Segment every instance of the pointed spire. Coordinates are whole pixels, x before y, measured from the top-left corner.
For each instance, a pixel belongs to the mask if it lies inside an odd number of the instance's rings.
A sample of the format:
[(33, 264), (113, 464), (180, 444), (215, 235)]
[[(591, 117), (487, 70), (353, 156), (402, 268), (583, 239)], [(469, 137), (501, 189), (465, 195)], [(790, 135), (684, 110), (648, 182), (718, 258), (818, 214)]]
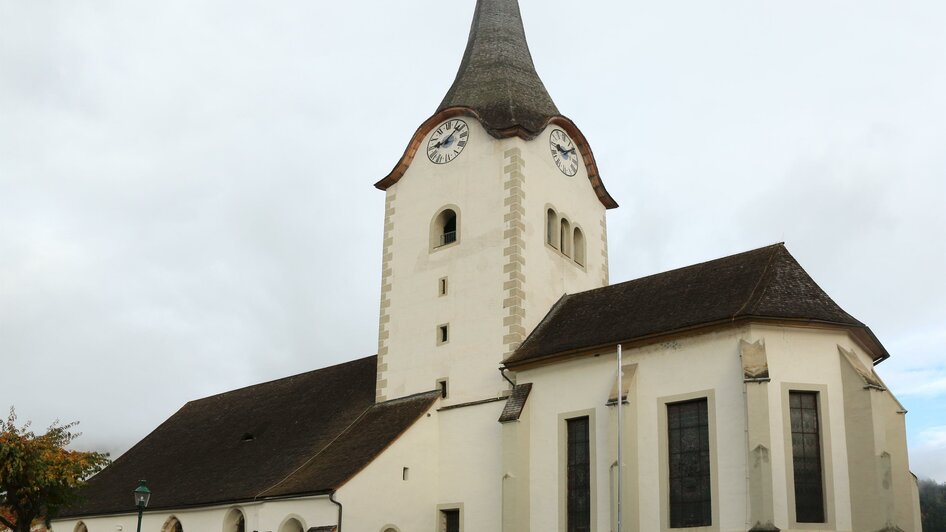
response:
[(561, 116), (536, 72), (526, 40), (518, 0), (478, 0), (465, 52), (455, 80), (439, 107), (438, 112), (451, 107), (462, 107), (471, 109), (478, 114), (482, 123), (492, 134), (501, 134), (523, 129), (529, 137), (536, 135), (546, 126), (551, 117)]

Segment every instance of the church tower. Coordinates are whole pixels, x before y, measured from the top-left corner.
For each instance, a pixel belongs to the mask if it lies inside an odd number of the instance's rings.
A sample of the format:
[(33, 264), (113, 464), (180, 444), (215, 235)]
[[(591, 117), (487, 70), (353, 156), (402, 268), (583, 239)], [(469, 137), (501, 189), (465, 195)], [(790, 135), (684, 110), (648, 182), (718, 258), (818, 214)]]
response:
[(393, 171), (374, 186), (386, 192), (379, 333), (377, 398), (378, 402), (443, 387), (448, 405), (502, 396), (510, 388), (498, 368), (563, 295), (608, 285), (608, 270), (605, 209), (618, 207), (604, 188), (588, 142), (574, 123), (559, 112), (537, 74), (526, 41), (517, 0), (478, 0), (467, 45), (456, 78), (436, 112), (418, 128)]

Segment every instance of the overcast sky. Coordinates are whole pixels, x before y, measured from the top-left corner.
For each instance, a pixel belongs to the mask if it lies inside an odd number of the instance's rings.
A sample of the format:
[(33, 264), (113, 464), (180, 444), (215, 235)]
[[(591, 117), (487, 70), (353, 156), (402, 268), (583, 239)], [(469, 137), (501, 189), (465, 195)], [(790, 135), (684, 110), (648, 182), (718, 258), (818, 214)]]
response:
[[(79, 446), (121, 453), (191, 399), (372, 354), (376, 347), (383, 195), (371, 185), (390, 171), (417, 126), (432, 114), (454, 78), (466, 41), (474, 0), (432, 1), (44, 1), (0, 0), (0, 409), (13, 405), (40, 430), (56, 418), (81, 421)], [(617, 282), (782, 241), (821, 286), (846, 310), (871, 327), (893, 356), (877, 369), (906, 407), (913, 472), (946, 482), (946, 26), (946, 4), (940, 0), (642, 1), (629, 2), (521, 0), (526, 30), (538, 71), (560, 110), (575, 121), (591, 142), (604, 182), (621, 207), (609, 213), (611, 280)]]

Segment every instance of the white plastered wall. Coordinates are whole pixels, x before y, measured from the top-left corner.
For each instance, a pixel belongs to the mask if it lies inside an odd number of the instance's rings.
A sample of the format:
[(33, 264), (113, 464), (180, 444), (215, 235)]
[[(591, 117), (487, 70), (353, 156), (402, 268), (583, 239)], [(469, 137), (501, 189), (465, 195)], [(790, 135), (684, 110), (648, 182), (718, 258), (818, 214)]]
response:
[[(522, 340), (561, 295), (600, 286), (607, 277), (603, 220), (605, 210), (592, 189), (583, 164), (575, 177), (566, 177), (552, 163), (548, 139), (552, 126), (530, 142), (518, 138), (498, 139), (490, 136), (473, 117), (462, 117), (470, 129), (469, 141), (462, 153), (448, 164), (433, 164), (425, 155), (426, 137), (403, 178), (386, 190), (385, 249), (383, 269), (381, 323), (379, 330), (379, 400), (385, 400), (434, 389), (438, 379), (448, 378), (451, 391), (447, 405), (499, 396), (509, 389), (497, 370), (504, 356)], [(586, 243), (586, 264), (581, 266), (545, 244), (545, 205), (552, 205), (583, 231)], [(430, 222), (444, 206), (456, 206), (458, 213), (458, 242), (431, 251)], [(438, 346), (437, 327), (449, 323), (449, 341)], [(438, 296), (439, 279), (448, 278), (448, 295)]]
[[(462, 531), (501, 530), (501, 426), (497, 421), (504, 402), (489, 403), (439, 411), (436, 405), (354, 478), (339, 490), (337, 498), (345, 507), (344, 529), (351, 531), (380, 531), (385, 525), (393, 525), (402, 531), (437, 531), (438, 507), (462, 507)], [(404, 467), (408, 467), (407, 480), (403, 479)]]
[[(184, 532), (230, 532), (224, 530), (225, 517), (235, 507), (243, 512), (246, 520), (246, 529), (277, 532), (281, 524), (289, 518), (295, 518), (302, 524), (304, 530), (310, 527), (322, 526), (335, 524), (337, 519), (337, 507), (329, 501), (327, 496), (320, 496), (255, 502), (169, 511), (165, 510), (146, 510), (142, 517), (142, 532), (163, 532), (162, 528), (173, 515), (181, 522)], [(72, 532), (80, 521), (86, 525), (89, 532), (131, 532), (137, 529), (137, 513), (125, 514), (53, 521), (53, 532)], [(159, 492), (152, 494), (152, 502), (161, 496)], [(130, 489), (128, 501), (132, 500)]]
[[(738, 340), (748, 335), (748, 329), (740, 329), (712, 333), (624, 351), (624, 365), (637, 364), (635, 384), (624, 407), (626, 421), (636, 415), (638, 456), (625, 456), (625, 494), (639, 492), (639, 515), (625, 515), (626, 530), (661, 530), (661, 501), (658, 486), (660, 479), (658, 413), (659, 399), (712, 390), (717, 438), (714, 447), (719, 515), (713, 518), (720, 530), (745, 529), (746, 512), (745, 439), (745, 411), (743, 406), (742, 373), (738, 350)], [(570, 361), (519, 372), (517, 381), (534, 383), (530, 397), (532, 450), (531, 457), (531, 522), (533, 530), (560, 530), (560, 513), (556, 507), (563, 481), (559, 476), (559, 427), (562, 413), (594, 411), (595, 452), (593, 501), (599, 530), (605, 530), (611, 520), (612, 504), (609, 469), (615, 458), (613, 424), (608, 422), (613, 406), (605, 406), (616, 377), (616, 351), (610, 348)], [(626, 464), (636, 459), (638, 478), (628, 478)]]

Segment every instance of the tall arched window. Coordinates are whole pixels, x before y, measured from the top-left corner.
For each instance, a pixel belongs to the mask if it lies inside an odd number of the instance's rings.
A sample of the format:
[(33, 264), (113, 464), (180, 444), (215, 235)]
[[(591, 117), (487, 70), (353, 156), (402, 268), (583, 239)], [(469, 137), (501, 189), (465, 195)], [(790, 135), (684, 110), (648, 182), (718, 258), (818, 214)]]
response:
[(558, 248), (558, 233), (557, 229), (558, 222), (556, 213), (554, 209), (548, 207), (546, 215), (546, 240), (549, 245), (555, 248)]
[(574, 252), (573, 254), (575, 262), (580, 265), (585, 265), (585, 244), (583, 234), (579, 227), (575, 227), (574, 230), (572, 244)]
[(571, 233), (570, 224), (566, 218), (562, 218), (560, 224), (560, 251), (567, 256), (571, 256), (571, 247), (570, 243), (571, 237)]
[(459, 218), (458, 211), (453, 205), (440, 211), (434, 218), (431, 224), (430, 239), (430, 248), (434, 249), (454, 243), (459, 240)]
[(81, 522), (77, 523), (74, 529), (74, 532), (88, 532), (87, 526), (83, 522), (79, 521)]
[(225, 518), (224, 523), (223, 532), (246, 532), (245, 517), (242, 511), (236, 508), (230, 510)]

